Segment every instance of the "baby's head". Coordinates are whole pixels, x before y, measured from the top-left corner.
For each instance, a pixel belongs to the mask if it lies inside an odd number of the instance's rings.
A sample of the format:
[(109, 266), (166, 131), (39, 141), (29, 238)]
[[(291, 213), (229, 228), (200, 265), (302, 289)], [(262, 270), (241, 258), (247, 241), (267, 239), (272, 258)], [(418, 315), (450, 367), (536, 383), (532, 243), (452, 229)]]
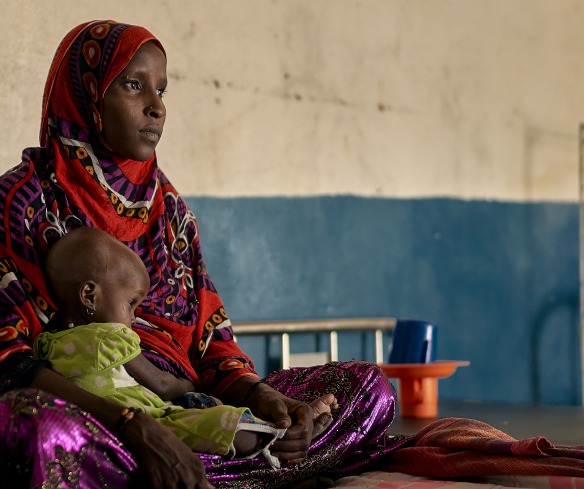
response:
[(149, 291), (150, 285), (149, 275), (141, 259), (129, 248), (105, 232), (94, 228), (79, 228), (65, 235), (57, 241), (49, 251), (46, 263), (46, 275), (65, 322), (77, 325), (92, 322), (117, 322), (131, 326), (135, 319), (135, 310)]

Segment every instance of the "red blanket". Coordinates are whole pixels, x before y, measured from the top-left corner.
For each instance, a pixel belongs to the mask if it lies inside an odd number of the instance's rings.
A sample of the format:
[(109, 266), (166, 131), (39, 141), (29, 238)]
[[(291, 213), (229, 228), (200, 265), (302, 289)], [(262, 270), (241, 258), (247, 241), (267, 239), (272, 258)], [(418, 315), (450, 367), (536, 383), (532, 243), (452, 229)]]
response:
[(551, 475), (584, 477), (584, 446), (555, 446), (543, 436), (518, 440), (485, 423), (471, 419), (453, 418), (445, 418), (432, 423), (416, 434), (410, 443), (394, 452), (383, 468), (385, 470), (429, 477), (446, 478), (462, 478), (503, 474), (512, 475)]

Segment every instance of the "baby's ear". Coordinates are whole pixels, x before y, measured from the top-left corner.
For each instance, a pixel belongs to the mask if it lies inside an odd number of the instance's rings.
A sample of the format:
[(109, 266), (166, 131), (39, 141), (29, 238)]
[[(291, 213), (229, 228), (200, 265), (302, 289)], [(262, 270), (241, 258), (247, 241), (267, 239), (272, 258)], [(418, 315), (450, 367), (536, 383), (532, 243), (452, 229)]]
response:
[(91, 308), (95, 306), (95, 302), (98, 289), (97, 284), (93, 281), (85, 281), (81, 286), (79, 290), (79, 296), (80, 300), (84, 307)]

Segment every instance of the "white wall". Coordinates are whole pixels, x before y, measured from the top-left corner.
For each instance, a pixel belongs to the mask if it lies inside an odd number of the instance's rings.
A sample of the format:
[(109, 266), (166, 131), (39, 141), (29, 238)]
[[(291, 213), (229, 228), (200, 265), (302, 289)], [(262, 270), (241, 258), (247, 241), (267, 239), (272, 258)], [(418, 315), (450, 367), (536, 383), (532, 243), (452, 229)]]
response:
[(43, 82), (57, 44), (70, 27), (88, 19), (107, 18), (144, 25), (160, 38), (168, 52), (170, 78), (167, 127), (159, 151), (160, 164), (179, 189), (187, 195), (304, 195), (350, 193), (368, 196), (444, 196), (513, 200), (577, 200), (578, 125), (584, 118), (584, 5), (581, 0), (353, 0), (101, 0), (98, 4), (66, 0), (0, 0), (4, 33), (0, 48), (0, 75), (5, 94), (0, 99), (0, 171), (17, 164), (22, 147), (37, 144)]

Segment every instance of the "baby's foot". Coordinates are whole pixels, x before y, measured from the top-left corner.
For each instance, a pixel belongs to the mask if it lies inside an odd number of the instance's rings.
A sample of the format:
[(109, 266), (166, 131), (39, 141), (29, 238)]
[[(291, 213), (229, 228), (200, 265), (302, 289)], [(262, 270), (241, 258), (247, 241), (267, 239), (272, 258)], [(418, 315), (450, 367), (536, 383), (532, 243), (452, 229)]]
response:
[(316, 420), (321, 414), (335, 412), (338, 407), (337, 401), (335, 397), (332, 393), (329, 393), (324, 395), (313, 401), (309, 404), (313, 410), (314, 415), (313, 420)]
[(331, 413), (336, 411), (338, 407), (337, 401), (334, 395), (330, 393), (328, 393), (311, 402), (310, 405), (313, 410), (313, 439), (314, 439), (324, 432), (332, 422), (332, 415)]

